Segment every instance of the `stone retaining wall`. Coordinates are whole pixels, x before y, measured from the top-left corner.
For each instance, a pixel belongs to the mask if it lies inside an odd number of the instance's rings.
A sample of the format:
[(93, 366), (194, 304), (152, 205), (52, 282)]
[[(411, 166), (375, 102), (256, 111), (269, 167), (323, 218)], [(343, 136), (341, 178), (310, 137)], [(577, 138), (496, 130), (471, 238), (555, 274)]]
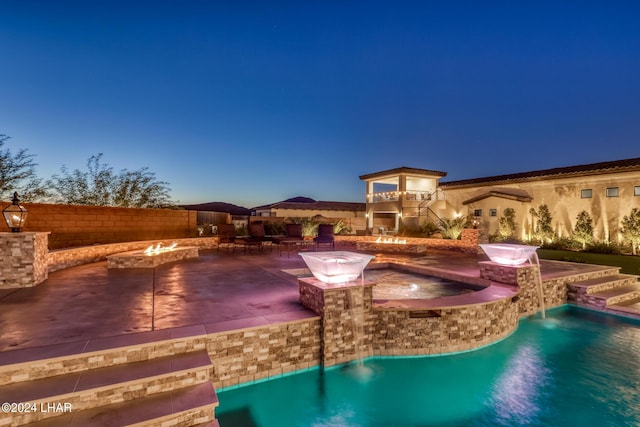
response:
[[(297, 321), (261, 325), (250, 328), (207, 333), (203, 325), (199, 325), (137, 334), (129, 336), (130, 344), (112, 347), (110, 343), (118, 344), (123, 341), (123, 336), (35, 349), (31, 348), (0, 353), (0, 384), (30, 381), (93, 369), (124, 364), (207, 349), (213, 365), (210, 379), (216, 388), (236, 385), (242, 382), (257, 380), (320, 365), (320, 317), (308, 317)], [(67, 353), (69, 349), (78, 347), (77, 353)], [(23, 363), (12, 362), (22, 359)]]
[(375, 318), (375, 332), (373, 346), (373, 354), (390, 356), (403, 355), (433, 355), (470, 350), (493, 343), (507, 336), (517, 328), (519, 316), (518, 303), (509, 298), (482, 304), (447, 308), (433, 311), (387, 310), (374, 310)]
[(213, 364), (212, 382), (216, 388), (232, 386), (245, 382), (281, 375), (285, 373), (320, 365), (320, 320), (318, 316), (298, 321), (268, 325), (258, 327), (227, 331), (211, 334), (207, 338), (207, 349)]
[[(419, 246), (424, 246), (435, 249), (450, 250), (467, 253), (478, 253), (479, 249), (480, 231), (476, 229), (463, 229), (460, 241), (459, 240), (432, 238), (427, 238), (407, 237), (397, 236), (399, 239), (406, 240), (407, 243)], [(349, 242), (357, 244), (359, 242), (370, 242), (374, 243), (379, 238), (375, 236), (354, 236), (350, 235), (344, 236), (340, 235), (336, 237), (336, 241)], [(395, 238), (395, 236), (382, 236), (384, 239), (390, 237)], [(395, 246), (391, 244), (387, 246)], [(402, 247), (402, 245), (397, 246)]]
[(162, 244), (162, 246), (169, 246), (175, 242), (180, 246), (192, 246), (204, 249), (212, 249), (217, 247), (218, 243), (218, 237), (202, 237), (197, 238), (143, 241), (130, 242), (91, 246), (59, 250), (49, 252), (48, 259), (48, 271), (52, 272), (79, 265), (106, 260), (107, 256), (118, 253), (145, 249), (152, 245)]

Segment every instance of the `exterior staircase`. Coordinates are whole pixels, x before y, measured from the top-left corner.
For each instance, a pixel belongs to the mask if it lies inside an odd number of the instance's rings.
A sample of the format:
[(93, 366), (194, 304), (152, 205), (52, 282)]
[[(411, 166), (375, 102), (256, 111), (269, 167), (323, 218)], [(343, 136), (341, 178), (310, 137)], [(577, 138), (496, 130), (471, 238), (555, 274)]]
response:
[[(7, 363), (7, 354), (0, 352), (0, 375), (3, 385), (0, 389), (0, 402), (16, 402), (15, 412), (4, 411), (0, 416), (0, 427), (29, 425), (38, 427), (67, 426), (190, 426), (218, 427), (214, 412), (218, 402), (213, 385), (210, 381), (212, 370), (211, 360), (205, 349), (168, 355), (154, 355), (153, 342), (129, 348), (106, 349), (88, 354), (84, 352), (73, 353)], [(137, 361), (122, 362), (127, 358), (119, 356), (130, 351)], [(44, 349), (43, 354), (51, 353), (48, 349)]]
[(638, 281), (638, 276), (626, 274), (613, 273), (602, 277), (593, 278), (568, 284), (568, 302), (580, 306), (617, 314), (640, 318), (640, 284)]

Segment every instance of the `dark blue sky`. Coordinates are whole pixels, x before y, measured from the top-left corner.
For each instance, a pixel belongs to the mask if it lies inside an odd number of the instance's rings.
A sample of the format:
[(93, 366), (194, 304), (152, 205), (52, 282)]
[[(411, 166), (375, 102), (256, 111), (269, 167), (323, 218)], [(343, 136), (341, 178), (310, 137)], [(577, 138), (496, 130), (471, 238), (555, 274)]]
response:
[(115, 170), (147, 167), (172, 188), (172, 197), (182, 203), (225, 201), (250, 207), (302, 194), (319, 200), (364, 201), (364, 186), (358, 175), (404, 166), (448, 171), (447, 181), (640, 156), (640, 2), (450, 1), (271, 1), (4, 1), (0, 3), (0, 132), (12, 136), (8, 148), (25, 148), (37, 158), (39, 174), (48, 178), (63, 166), (83, 169), (89, 156), (99, 153)]

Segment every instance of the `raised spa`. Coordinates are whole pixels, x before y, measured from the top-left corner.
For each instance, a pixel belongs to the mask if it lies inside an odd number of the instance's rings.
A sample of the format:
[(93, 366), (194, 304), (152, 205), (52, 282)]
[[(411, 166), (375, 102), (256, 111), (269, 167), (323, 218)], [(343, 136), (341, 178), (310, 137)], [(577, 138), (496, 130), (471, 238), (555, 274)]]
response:
[(515, 244), (481, 244), (479, 245), (491, 261), (504, 265), (519, 265), (529, 261), (539, 247), (538, 246), (534, 246)]
[(315, 278), (325, 283), (330, 284), (344, 283), (356, 280), (362, 273), (365, 267), (375, 256), (346, 251), (329, 251), (327, 252), (301, 253), (299, 254), (303, 259)]
[(466, 294), (485, 289), (487, 285), (472, 284), (454, 280), (423, 274), (414, 273), (385, 268), (368, 270), (366, 274), (368, 280), (376, 284), (373, 289), (373, 300), (386, 299), (432, 299), (452, 296)]

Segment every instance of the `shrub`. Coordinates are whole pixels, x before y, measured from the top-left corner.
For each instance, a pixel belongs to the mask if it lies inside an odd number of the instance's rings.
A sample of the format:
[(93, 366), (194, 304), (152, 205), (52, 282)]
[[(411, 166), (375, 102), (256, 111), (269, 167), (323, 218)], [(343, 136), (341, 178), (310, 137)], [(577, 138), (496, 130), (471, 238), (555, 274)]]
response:
[(566, 238), (558, 238), (550, 242), (546, 242), (541, 245), (542, 249), (561, 250), (577, 250), (581, 249), (579, 245), (573, 239), (564, 237)]
[(348, 226), (345, 225), (343, 220), (341, 219), (334, 224), (334, 234), (339, 235), (343, 235), (350, 234), (352, 230), (352, 228)]
[(269, 222), (271, 221), (267, 222), (264, 222), (265, 234), (273, 236), (282, 235), (286, 234), (286, 226), (284, 222), (283, 221), (273, 222)]
[(613, 243), (598, 242), (596, 243), (592, 243), (586, 246), (583, 252), (593, 253), (608, 254), (619, 255), (623, 253), (619, 246)]
[(399, 227), (398, 232), (398, 236), (409, 237), (424, 237), (424, 234), (422, 230), (422, 227), (412, 227), (404, 225), (403, 225)]
[(438, 226), (443, 238), (456, 240), (460, 238), (462, 230), (470, 225), (466, 217), (462, 216), (461, 217), (455, 218), (451, 220), (447, 219), (440, 219), (438, 222)]
[(440, 233), (440, 227), (436, 224), (432, 222), (428, 222), (426, 223), (420, 227), (420, 231), (423, 236), (429, 237), (433, 236), (436, 234)]

